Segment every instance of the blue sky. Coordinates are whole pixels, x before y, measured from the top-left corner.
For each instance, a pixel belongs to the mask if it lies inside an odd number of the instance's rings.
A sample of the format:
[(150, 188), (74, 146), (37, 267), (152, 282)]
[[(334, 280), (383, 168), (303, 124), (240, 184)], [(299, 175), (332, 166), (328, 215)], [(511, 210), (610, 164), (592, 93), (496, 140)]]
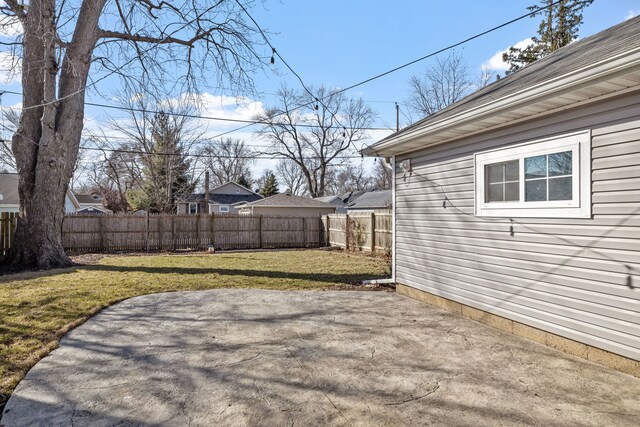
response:
[[(321, 2), (304, 0), (270, 2), (263, 8), (258, 5), (253, 13), (257, 21), (274, 33), (271, 37), (277, 49), (306, 81), (312, 84), (343, 87), (414, 59), (526, 13), (525, 7), (533, 2), (529, 0), (478, 0), (418, 1), (414, 0), (378, 1), (351, 1), (325, 0)], [(468, 62), (470, 70), (480, 73), (480, 66), (497, 52), (535, 34), (540, 20), (528, 18), (469, 43), (458, 49)], [(621, 22), (631, 13), (640, 13), (640, 0), (597, 0), (585, 11), (580, 36), (586, 36)], [(410, 76), (423, 70), (431, 61), (427, 60), (354, 90), (351, 95), (374, 101), (402, 101), (407, 98), (406, 82)], [(375, 103), (371, 105), (380, 112), (381, 122), (394, 122), (393, 105)], [(272, 92), (279, 84), (275, 79), (257, 81), (259, 87)], [(289, 74), (287, 79), (292, 85), (296, 84)]]
[[(270, 0), (256, 2), (251, 12), (258, 23), (270, 32), (269, 37), (280, 53), (310, 86), (345, 87), (454, 43), (526, 13), (526, 8), (534, 0), (482, 0), (414, 1), (404, 0), (388, 1), (322, 0)], [(272, 94), (283, 82), (294, 88), (300, 88), (299, 82), (278, 62), (275, 70), (269, 67), (254, 77), (256, 87), (263, 95), (241, 100), (222, 95), (216, 88), (201, 88), (206, 92), (202, 114), (207, 115), (248, 119), (262, 108), (276, 102)], [(432, 58), (350, 91), (349, 96), (364, 98), (379, 115), (376, 125), (391, 126), (395, 124), (394, 102), (403, 103), (407, 97), (407, 80), (430, 64)], [(465, 58), (472, 73), (480, 74), (480, 67), (500, 51), (535, 34), (540, 20), (527, 18), (514, 24), (466, 44), (456, 50)], [(633, 15), (640, 14), (640, 0), (597, 0), (585, 11), (580, 36), (585, 37), (616, 24)], [(100, 127), (106, 117), (115, 115), (113, 111), (88, 106), (86, 128)], [(238, 126), (233, 124), (207, 121), (202, 123), (210, 136)], [(107, 79), (100, 88), (103, 93), (115, 93), (118, 85), (117, 79)], [(16, 105), (20, 102), (19, 96), (4, 94), (3, 106)], [(252, 143), (259, 144), (249, 129), (236, 135)], [(0, 88), (20, 91), (19, 82), (0, 84)], [(274, 163), (261, 160), (256, 166), (256, 174)], [(102, 104), (106, 100), (90, 93), (88, 99)], [(376, 132), (371, 135), (372, 141), (384, 136), (389, 132)]]

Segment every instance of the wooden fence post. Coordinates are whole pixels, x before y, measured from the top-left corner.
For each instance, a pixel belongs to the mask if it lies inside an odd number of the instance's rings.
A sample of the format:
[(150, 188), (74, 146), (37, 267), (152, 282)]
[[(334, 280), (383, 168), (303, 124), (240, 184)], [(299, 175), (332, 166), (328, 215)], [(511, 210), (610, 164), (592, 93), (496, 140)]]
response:
[(215, 233), (216, 229), (215, 224), (215, 214), (213, 211), (210, 216), (210, 243), (211, 247), (215, 250)]
[(149, 245), (150, 245), (149, 240), (149, 235), (150, 219), (149, 212), (147, 209), (146, 216), (145, 235), (145, 249), (148, 253), (150, 248)]
[(175, 216), (173, 215), (171, 215), (171, 232), (172, 250), (174, 251), (176, 250), (175, 237)]
[(348, 252), (349, 246), (350, 224), (349, 218), (349, 214), (345, 214), (345, 250), (347, 250)]
[(370, 216), (371, 224), (371, 229), (370, 227), (371, 233), (370, 231), (371, 237), (371, 252), (375, 254), (375, 246), (376, 248), (375, 242), (375, 238), (376, 238), (375, 234), (376, 224), (375, 213), (371, 211), (371, 218)]
[(105, 249), (105, 220), (106, 215), (100, 215), (99, 220), (99, 231), (100, 247), (100, 251), (104, 251)]
[(306, 218), (302, 217), (304, 218), (301, 218), (302, 222), (302, 241), (303, 247), (306, 247), (307, 243), (306, 234)]
[(201, 216), (202, 218), (200, 211), (196, 216), (196, 231), (195, 248), (197, 251), (200, 247), (200, 228)]
[[(322, 247), (323, 243), (323, 225), (324, 227), (323, 217), (321, 214), (319, 217), (319, 226), (318, 243), (318, 247)], [(328, 214), (327, 217), (328, 219)]]
[(259, 240), (259, 248), (262, 249), (263, 249), (263, 215), (259, 215), (259, 226), (258, 230)]

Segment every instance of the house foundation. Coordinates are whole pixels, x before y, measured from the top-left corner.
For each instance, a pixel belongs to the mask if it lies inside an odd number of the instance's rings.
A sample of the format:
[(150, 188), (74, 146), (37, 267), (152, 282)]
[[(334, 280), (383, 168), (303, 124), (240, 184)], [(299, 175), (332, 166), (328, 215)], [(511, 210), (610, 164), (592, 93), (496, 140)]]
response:
[(640, 378), (640, 362), (632, 359), (551, 333), (481, 310), (408, 286), (401, 284), (395, 284), (397, 293), (460, 315), (470, 319), (515, 335), (520, 336), (558, 350)]

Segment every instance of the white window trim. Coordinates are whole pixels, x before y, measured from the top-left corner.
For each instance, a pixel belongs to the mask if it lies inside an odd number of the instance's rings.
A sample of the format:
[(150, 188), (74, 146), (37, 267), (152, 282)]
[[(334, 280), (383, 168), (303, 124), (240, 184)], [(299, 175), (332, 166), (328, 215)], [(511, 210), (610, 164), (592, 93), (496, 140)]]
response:
[[(229, 213), (230, 209), (229, 206), (219, 206), (219, 213)], [(227, 210), (222, 210), (225, 209)]]
[[(187, 214), (191, 215), (198, 214), (198, 203), (189, 202), (188, 207)], [(196, 207), (195, 213), (191, 213), (191, 206), (193, 205), (197, 206)]]
[[(551, 218), (591, 218), (591, 131), (587, 130), (528, 142), (474, 154), (474, 164), (475, 170), (475, 215), (487, 217), (528, 217)], [(524, 158), (540, 155), (555, 153), (564, 151), (572, 151), (573, 165), (572, 200), (562, 201), (525, 202)], [(497, 202), (489, 203), (485, 202), (485, 165), (503, 162), (519, 159), (519, 187), (520, 202)]]

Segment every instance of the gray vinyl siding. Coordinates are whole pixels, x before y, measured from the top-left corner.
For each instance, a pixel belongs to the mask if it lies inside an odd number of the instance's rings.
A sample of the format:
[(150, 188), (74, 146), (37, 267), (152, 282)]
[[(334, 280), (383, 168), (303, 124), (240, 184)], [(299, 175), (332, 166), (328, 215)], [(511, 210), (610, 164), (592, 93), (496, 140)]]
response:
[[(412, 172), (405, 178), (400, 168), (396, 172), (396, 281), (480, 309), (640, 361), (640, 95), (636, 94), (569, 111), (563, 114), (518, 124), (510, 127), (397, 157), (397, 165), (406, 158), (411, 158)], [(586, 129), (591, 129), (592, 219), (526, 218), (482, 218), (474, 216), (474, 153), (501, 146), (505, 147), (539, 138)], [(443, 207), (445, 193), (448, 200), (447, 207)]]

